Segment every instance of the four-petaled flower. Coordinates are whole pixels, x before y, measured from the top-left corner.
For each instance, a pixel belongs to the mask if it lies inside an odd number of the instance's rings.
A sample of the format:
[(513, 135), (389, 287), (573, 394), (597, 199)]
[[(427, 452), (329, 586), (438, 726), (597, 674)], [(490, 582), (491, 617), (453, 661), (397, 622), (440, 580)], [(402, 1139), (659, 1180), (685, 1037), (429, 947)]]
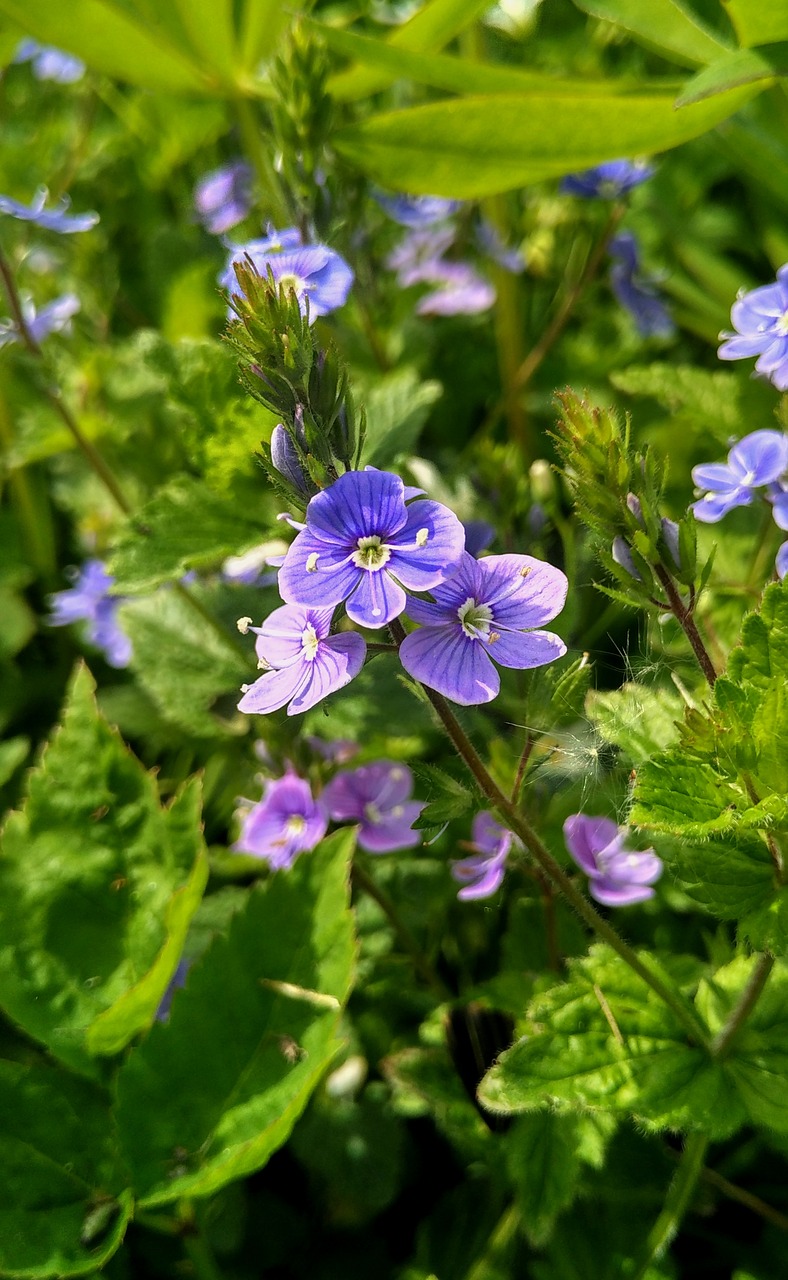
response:
[(248, 215), (251, 205), (251, 192), (252, 172), (250, 167), (244, 160), (235, 160), (208, 173), (199, 181), (195, 189), (194, 200), (197, 213), (209, 233), (219, 235), (235, 226)]
[(644, 901), (654, 896), (653, 885), (663, 873), (663, 863), (652, 849), (639, 852), (627, 848), (628, 829), (617, 826), (615, 822), (607, 818), (576, 814), (566, 820), (563, 828), (567, 847), (573, 859), (589, 878), (589, 892), (598, 902), (608, 906), (624, 906)]
[(458, 571), (449, 582), (432, 589), (435, 603), (412, 599), (407, 604), (407, 616), (424, 625), (404, 639), (399, 649), (402, 663), (411, 676), (463, 706), (491, 701), (499, 692), (500, 680), (492, 659), (506, 667), (529, 669), (554, 661), (566, 652), (566, 646), (556, 634), (536, 629), (556, 616), (563, 607), (567, 591), (567, 578), (559, 569), (527, 555), (493, 555), (477, 561), (465, 551)]
[(37, 191), (30, 207), (8, 196), (0, 196), (0, 214), (6, 214), (21, 220), (30, 222), (41, 228), (65, 234), (87, 231), (93, 228), (99, 221), (99, 215), (93, 211), (82, 214), (68, 214), (70, 200), (64, 196), (55, 208), (47, 210), (45, 206), (48, 194), (46, 187), (41, 187)]
[(84, 76), (86, 68), (84, 62), (75, 56), (64, 52), (54, 47), (41, 45), (31, 38), (25, 38), (20, 43), (14, 57), (14, 63), (30, 62), (35, 78), (39, 80), (49, 80), (62, 84), (75, 83)]
[(117, 610), (122, 601), (121, 597), (108, 595), (115, 579), (107, 573), (101, 560), (92, 559), (85, 562), (75, 579), (72, 588), (54, 594), (49, 598), (53, 611), (49, 621), (52, 626), (66, 625), (83, 620), (88, 622), (87, 635), (90, 642), (103, 651), (108, 663), (117, 669), (128, 666), (132, 656), (131, 642), (117, 623)]
[(311, 850), (321, 841), (327, 830), (328, 820), (324, 809), (314, 800), (308, 783), (289, 769), (284, 776), (266, 783), (263, 799), (248, 812), (243, 819), (241, 834), (232, 849), (266, 860), (273, 870), (289, 869), (299, 854)]
[(404, 588), (413, 591), (431, 590), (455, 572), (463, 553), (464, 533), (460, 521), (449, 509), (437, 502), (419, 499), (406, 506), (404, 482), (394, 474), (371, 469), (347, 472), (310, 500), (306, 513), (306, 522), (287, 553), (279, 575), (280, 594), (289, 603), (316, 607), (346, 603), (347, 615), (356, 623), (374, 629), (383, 627), (405, 609), (406, 599)]
[(759, 355), (755, 368), (757, 372), (765, 374), (778, 389), (783, 391), (788, 389), (788, 263), (778, 270), (776, 282), (739, 295), (731, 310), (731, 321), (736, 332), (724, 332), (719, 335), (724, 340), (718, 351), (718, 357), (724, 360), (734, 360)]
[(322, 801), (334, 821), (351, 821), (359, 823), (358, 844), (370, 853), (379, 854), (412, 847), (419, 843), (421, 835), (411, 826), (423, 807), (422, 803), (410, 799), (413, 787), (413, 774), (406, 765), (384, 760), (365, 765), (354, 770), (339, 772), (323, 792)]
[(490, 897), (498, 890), (504, 878), (508, 855), (514, 839), (512, 833), (498, 823), (490, 811), (482, 811), (475, 816), (472, 827), (472, 846), (476, 851), (471, 857), (452, 862), (451, 874), (455, 880), (464, 885), (457, 894), (459, 900), (472, 900)]
[(705, 464), (694, 467), (692, 471), (693, 482), (699, 490), (708, 491), (691, 507), (697, 520), (714, 524), (735, 507), (752, 504), (756, 488), (773, 484), (788, 468), (788, 436), (775, 430), (763, 429), (754, 432), (745, 437), (729, 451), (727, 464), (717, 463)]
[(269, 669), (251, 685), (246, 687), (237, 709), (249, 714), (267, 714), (288, 705), (288, 716), (304, 712), (332, 692), (344, 686), (359, 673), (364, 663), (366, 648), (363, 638), (354, 632), (329, 635), (334, 607), (306, 608), (295, 605), (286, 605), (275, 610), (259, 628), (250, 626), (246, 618), (239, 625), (244, 632), (250, 630), (256, 633), (256, 650), (260, 665)]
[(581, 197), (612, 200), (619, 198), (651, 177), (654, 171), (652, 167), (641, 161), (632, 161), (625, 159), (616, 159), (599, 165), (579, 173), (568, 175), (562, 179), (560, 186), (561, 192)]

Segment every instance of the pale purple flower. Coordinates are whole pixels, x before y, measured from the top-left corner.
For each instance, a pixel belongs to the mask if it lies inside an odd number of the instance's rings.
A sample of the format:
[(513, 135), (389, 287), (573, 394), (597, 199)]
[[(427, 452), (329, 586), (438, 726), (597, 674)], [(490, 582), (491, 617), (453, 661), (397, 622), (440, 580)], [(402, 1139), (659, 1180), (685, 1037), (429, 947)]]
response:
[(32, 39), (26, 38), (19, 44), (14, 59), (15, 63), (30, 62), (34, 76), (39, 80), (49, 80), (63, 84), (75, 83), (84, 76), (86, 68), (84, 62), (75, 56), (64, 52), (54, 47), (41, 45)]
[(310, 500), (301, 530), (287, 553), (279, 575), (279, 592), (288, 603), (316, 607), (332, 606), (346, 601), (347, 615), (356, 623), (374, 629), (383, 627), (406, 608), (405, 588), (412, 591), (431, 590), (455, 572), (463, 554), (464, 530), (455, 514), (438, 502), (418, 499), (406, 506), (405, 486), (398, 475), (369, 468), (363, 471), (349, 471)]
[(195, 208), (199, 217), (210, 234), (219, 235), (234, 227), (248, 215), (251, 205), (252, 170), (244, 160), (235, 160), (208, 173), (197, 184), (194, 195)]
[(0, 214), (6, 214), (23, 221), (28, 221), (41, 228), (65, 234), (87, 231), (93, 228), (99, 221), (99, 215), (93, 211), (82, 214), (69, 214), (70, 200), (65, 195), (54, 209), (45, 209), (48, 192), (44, 186), (36, 191), (32, 204), (28, 206), (10, 197), (0, 195)]
[(443, 257), (454, 241), (454, 229), (447, 225), (413, 229), (399, 242), (386, 258), (385, 265), (396, 273), (398, 284), (404, 288), (423, 282), (429, 282), (440, 278), (440, 273), (445, 264)]
[(482, 520), (472, 520), (463, 522), (465, 533), (465, 549), (470, 555), (477, 557), (491, 545), (496, 535), (496, 529), (489, 523)]
[(132, 656), (132, 649), (130, 641), (118, 624), (116, 615), (123, 598), (108, 595), (115, 579), (106, 572), (103, 561), (92, 559), (85, 562), (75, 578), (72, 588), (53, 594), (49, 599), (53, 611), (48, 623), (54, 626), (68, 625), (78, 621), (88, 621), (87, 635), (90, 642), (104, 652), (107, 662), (116, 669), (128, 666)]
[(751, 504), (759, 487), (771, 485), (788, 469), (788, 436), (775, 430), (764, 429), (748, 434), (729, 451), (727, 464), (717, 463), (699, 465), (692, 469), (692, 477), (697, 489), (708, 491), (690, 507), (700, 522), (716, 523), (733, 508)]
[(512, 833), (498, 823), (490, 811), (482, 811), (474, 819), (472, 829), (472, 844), (476, 852), (470, 857), (452, 862), (451, 873), (454, 879), (465, 886), (457, 894), (459, 900), (471, 900), (489, 897), (497, 891), (504, 878), (507, 859), (514, 838)]
[(289, 247), (285, 242), (300, 234), (293, 229), (280, 233), (272, 232), (266, 239), (249, 242), (231, 249), (226, 267), (219, 277), (219, 282), (232, 293), (238, 293), (239, 288), (233, 267), (235, 263), (243, 264), (249, 257), (258, 274), (265, 278), (270, 270), (276, 283), (294, 289), (302, 314), (308, 313), (311, 321), (344, 305), (354, 278), (353, 270), (338, 253), (324, 245), (297, 245)]
[(240, 554), (227, 557), (222, 564), (220, 574), (221, 580), (231, 585), (265, 587), (277, 584), (278, 568), (283, 558), (285, 545), (281, 540), (271, 540), (260, 544)]
[(413, 773), (406, 765), (384, 760), (338, 773), (323, 792), (322, 801), (334, 821), (351, 821), (359, 824), (358, 844), (370, 853), (381, 854), (418, 845), (422, 834), (411, 827), (423, 807), (422, 803), (410, 799), (413, 788)]
[(461, 206), (461, 201), (432, 196), (390, 196), (380, 192), (375, 195), (376, 200), (390, 217), (401, 225), (412, 228), (426, 227), (445, 220), (452, 216)]
[[(79, 312), (81, 304), (76, 295), (69, 293), (37, 309), (30, 299), (23, 299), (21, 305), (27, 331), (34, 342), (39, 345), (52, 333), (69, 331), (72, 317)], [(22, 336), (14, 320), (7, 318), (0, 321), (0, 348), (10, 344), (23, 341)]]
[(788, 540), (780, 546), (776, 555), (775, 564), (775, 568), (779, 578), (782, 579), (788, 574)]
[(610, 271), (610, 283), (614, 295), (622, 307), (630, 313), (641, 336), (670, 337), (676, 329), (667, 308), (655, 290), (654, 281), (642, 274), (637, 241), (630, 232), (622, 232), (610, 241), (609, 252), (614, 261)]
[(625, 570), (631, 577), (642, 582), (642, 577), (635, 565), (629, 545), (623, 536), (617, 535), (614, 539), (612, 544), (611, 551), (612, 557), (615, 563)]
[(308, 783), (289, 769), (284, 776), (266, 783), (263, 799), (253, 807), (243, 818), (241, 834), (233, 846), (234, 851), (249, 854), (267, 861), (272, 870), (289, 869), (300, 853), (310, 851), (322, 840), (327, 830), (328, 820), (324, 809), (314, 800)]
[(489, 702), (500, 692), (500, 678), (492, 660), (507, 668), (530, 669), (554, 661), (566, 652), (566, 646), (556, 634), (537, 629), (555, 617), (564, 606), (568, 583), (562, 571), (533, 557), (511, 554), (489, 556), (477, 561), (464, 551), (458, 572), (446, 583), (432, 589), (434, 603), (410, 598), (407, 604), (407, 615), (423, 625), (404, 639), (399, 651), (402, 664), (411, 676), (463, 706)]
[(341, 765), (350, 761), (359, 751), (358, 744), (349, 739), (338, 739), (329, 741), (313, 735), (305, 735), (304, 740), (309, 747), (326, 761), (333, 764)]
[(654, 171), (652, 167), (641, 161), (630, 161), (626, 159), (616, 159), (599, 165), (579, 173), (568, 175), (562, 179), (560, 186), (561, 192), (586, 198), (611, 200), (619, 198), (651, 177)]
[(573, 859), (589, 878), (589, 892), (596, 901), (608, 906), (624, 906), (644, 901), (654, 896), (653, 885), (663, 873), (663, 863), (652, 849), (638, 852), (627, 848), (628, 829), (618, 827), (614, 821), (606, 818), (575, 814), (566, 819), (563, 829), (567, 847)]
[(284, 425), (280, 423), (273, 428), (270, 442), (271, 462), (273, 466), (291, 485), (295, 491), (305, 497), (313, 493), (315, 488), (305, 472), (294, 443)]
[(731, 320), (736, 333), (724, 332), (719, 335), (725, 340), (718, 350), (719, 359), (734, 360), (759, 355), (754, 370), (765, 375), (781, 391), (788, 390), (788, 263), (778, 270), (776, 282), (747, 292), (740, 292), (731, 312)]
[(437, 284), (438, 288), (423, 296), (416, 305), (416, 314), (449, 316), (478, 314), (490, 309), (495, 303), (496, 293), (494, 286), (469, 264), (462, 262), (444, 262), (436, 267), (430, 278), (431, 282)]
[(353, 631), (330, 636), (333, 607), (307, 608), (291, 604), (276, 609), (259, 628), (248, 625), (244, 618), (242, 630), (256, 633), (256, 650), (260, 665), (268, 668), (253, 685), (243, 687), (244, 695), (237, 708), (247, 714), (267, 714), (288, 705), (288, 716), (305, 712), (332, 692), (343, 687), (358, 674), (364, 663), (367, 648), (363, 638)]
[(519, 249), (511, 248), (505, 244), (496, 226), (486, 219), (481, 219), (477, 229), (477, 239), (482, 251), (500, 266), (511, 273), (519, 274), (525, 270), (525, 262)]

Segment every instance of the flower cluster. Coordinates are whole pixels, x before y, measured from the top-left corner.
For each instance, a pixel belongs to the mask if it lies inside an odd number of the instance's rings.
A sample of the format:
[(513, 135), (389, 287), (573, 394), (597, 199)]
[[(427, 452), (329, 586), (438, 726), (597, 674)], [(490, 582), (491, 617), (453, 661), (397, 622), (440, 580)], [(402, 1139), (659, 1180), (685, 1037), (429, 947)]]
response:
[(589, 892), (595, 900), (606, 906), (626, 906), (644, 901), (654, 896), (653, 884), (660, 878), (664, 867), (661, 859), (650, 849), (640, 852), (631, 850), (627, 845), (628, 831), (607, 818), (576, 814), (568, 817), (564, 824), (564, 835), (568, 849), (574, 861), (589, 878)]
[(621, 232), (609, 243), (609, 252), (614, 261), (610, 271), (610, 284), (615, 297), (623, 308), (630, 313), (641, 337), (670, 337), (674, 332), (674, 325), (671, 317), (655, 289), (655, 281), (642, 274), (638, 243), (631, 232)]
[(90, 642), (103, 652), (108, 663), (117, 669), (128, 666), (132, 656), (132, 644), (117, 622), (117, 610), (123, 599), (109, 594), (115, 580), (106, 571), (102, 560), (93, 559), (86, 561), (75, 577), (73, 587), (54, 594), (49, 598), (53, 611), (49, 621), (52, 626), (68, 625), (78, 621), (87, 621), (87, 636)]
[(225, 267), (218, 277), (219, 283), (230, 293), (237, 293), (239, 288), (235, 273), (235, 266), (249, 261), (263, 278), (270, 272), (275, 282), (294, 291), (303, 315), (308, 313), (310, 321), (336, 310), (346, 302), (354, 277), (352, 269), (338, 253), (323, 244), (304, 244), (298, 228), (288, 228), (280, 232), (270, 227), (266, 237), (231, 246)]
[[(775, 522), (780, 529), (788, 530), (788, 435), (772, 429), (761, 429), (746, 436), (731, 449), (726, 463), (700, 464), (692, 469), (693, 482), (702, 495), (691, 507), (697, 520), (706, 523), (716, 523), (734, 508), (751, 505), (760, 491), (772, 505)], [(776, 564), (778, 575), (783, 578), (788, 570), (788, 540), (778, 550)]]
[(765, 375), (781, 391), (788, 390), (788, 263), (779, 269), (775, 283), (740, 293), (732, 308), (731, 319), (735, 332), (724, 332), (719, 336), (724, 340), (718, 350), (719, 359), (734, 360), (759, 355), (755, 367), (756, 371)]

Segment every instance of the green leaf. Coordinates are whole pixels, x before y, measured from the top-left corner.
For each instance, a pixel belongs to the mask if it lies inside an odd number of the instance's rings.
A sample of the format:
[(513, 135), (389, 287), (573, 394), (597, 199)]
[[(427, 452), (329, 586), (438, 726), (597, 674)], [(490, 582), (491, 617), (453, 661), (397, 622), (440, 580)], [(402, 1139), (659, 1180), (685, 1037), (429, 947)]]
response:
[(412, 825), (418, 830), (428, 830), (463, 815), (474, 802), (474, 797), (468, 789), (448, 774), (435, 766), (427, 764), (414, 764), (412, 768), (418, 779), (426, 784), (429, 791), (429, 799)]
[(117, 541), (109, 563), (109, 570), (116, 578), (115, 591), (119, 594), (146, 592), (163, 583), (177, 580), (190, 570), (214, 567), (228, 555), (241, 553), (262, 542), (259, 520), (246, 515), (228, 500), (219, 497), (200, 481), (190, 477), (177, 477), (159, 490), (152, 500), (131, 519)]
[[(479, 1087), (480, 1100), (493, 1111), (512, 1112), (537, 1110), (556, 1105), (573, 1108), (594, 1107), (620, 1114), (634, 1114), (650, 1128), (682, 1127), (722, 1136), (732, 1133), (743, 1121), (743, 1110), (721, 1066), (712, 1062), (704, 1050), (687, 1042), (685, 1031), (659, 997), (606, 946), (593, 946), (587, 958), (570, 962), (570, 979), (535, 998), (529, 1011), (529, 1033), (501, 1056)], [(698, 981), (698, 963), (687, 961), (690, 980)]]
[(253, 77), (261, 62), (270, 60), (291, 20), (291, 10), (279, 0), (243, 0), (240, 22), (240, 48), (242, 65)]
[[(94, 1071), (88, 1055), (92, 1033), (97, 1051), (118, 1048), (151, 1020), (177, 963), (190, 914), (195, 910), (207, 871), (200, 824), (199, 785), (192, 781), (167, 810), (160, 807), (155, 781), (96, 712), (91, 675), (81, 668), (72, 684), (62, 722), (30, 780), (24, 809), (9, 816), (0, 845), (0, 1005), (13, 1020), (65, 1062), (85, 1072)], [(108, 1040), (90, 1027), (105, 1011)]]
[(614, 387), (627, 395), (652, 397), (674, 417), (680, 414), (690, 420), (693, 426), (702, 424), (713, 431), (720, 444), (725, 444), (730, 436), (740, 430), (743, 409), (742, 398), (745, 389), (736, 374), (720, 371), (712, 372), (688, 365), (658, 362), (648, 365), (633, 365), (611, 374), (611, 381)]
[(28, 738), (19, 736), (0, 742), (0, 787), (5, 784), (25, 759), (30, 749), (30, 742)]
[(717, 834), (731, 833), (738, 825), (738, 806), (744, 798), (733, 780), (722, 775), (709, 763), (689, 757), (683, 749), (674, 748), (643, 764), (637, 775), (634, 804), (629, 818), (634, 825), (672, 834), (701, 839)]
[(549, 706), (546, 712), (546, 727), (559, 728), (582, 718), (585, 701), (588, 694), (593, 673), (593, 666), (588, 660), (588, 654), (584, 655), (564, 667), (561, 663), (554, 663), (540, 670), (538, 676), (543, 682), (549, 694)]
[(541, 1248), (551, 1237), (558, 1215), (573, 1202), (577, 1193), (583, 1168), (583, 1132), (593, 1128), (599, 1136), (597, 1121), (591, 1117), (540, 1111), (520, 1116), (505, 1139), (507, 1169), (515, 1189), (515, 1199), (520, 1212), (524, 1231), (533, 1248)]
[(228, 84), (232, 85), (236, 77), (237, 58), (233, 25), (233, 0), (175, 0), (175, 7), (192, 46), (195, 50), (202, 65), (217, 73)]
[(749, 0), (721, 0), (734, 27), (740, 44), (746, 46), (769, 44), (788, 39), (788, 11), (784, 0), (758, 0), (757, 4)]
[(334, 140), (338, 150), (367, 175), (394, 189), (470, 199), (504, 191), (600, 163), (614, 155), (633, 155), (668, 149), (706, 132), (739, 109), (757, 90), (744, 86), (676, 113), (671, 92), (625, 97), (539, 94), (474, 96), (376, 115), (339, 132)]
[(36, 618), (22, 596), (13, 589), (0, 586), (0, 616), (3, 620), (3, 625), (0, 631), (0, 660), (14, 656), (24, 647), (35, 633), (37, 626)]
[(91, 1274), (103, 1267), (120, 1245), (133, 1208), (125, 1176), (117, 1155), (117, 1139), (107, 1099), (99, 1090), (57, 1068), (30, 1066), (3, 1061), (0, 1065), (0, 1275), (35, 1280)]
[(226, 937), (219, 937), (195, 966), (173, 1006), (168, 1023), (155, 1025), (146, 1042), (129, 1054), (118, 1079), (118, 1124), (136, 1190), (144, 1205), (164, 1204), (186, 1196), (205, 1196), (261, 1167), (289, 1135), (309, 1096), (337, 1050), (340, 1012), (350, 992), (355, 954), (352, 916), (348, 905), (353, 833), (346, 830), (332, 835), (313, 852), (302, 856), (290, 871), (277, 874), (250, 892), (246, 909), (233, 917)]
[(746, 84), (769, 81), (788, 74), (788, 46), (784, 42), (755, 49), (744, 49), (731, 52), (702, 70), (689, 81), (676, 99), (676, 107), (681, 108), (712, 96)]
[(647, 46), (691, 65), (708, 63), (719, 57), (726, 46), (710, 29), (704, 26), (693, 11), (678, 0), (574, 0), (578, 7), (593, 16), (616, 24)]
[(586, 710), (588, 717), (606, 741), (619, 747), (626, 760), (634, 765), (640, 765), (649, 760), (654, 754), (671, 746), (678, 734), (677, 720), (681, 719), (684, 704), (674, 690), (627, 683), (619, 689), (606, 692), (590, 691), (586, 699)]
[(367, 420), (364, 450), (364, 463), (385, 469), (400, 455), (412, 451), (432, 407), (442, 394), (441, 384), (435, 381), (421, 382), (414, 368), (406, 366), (378, 379), (364, 399)]

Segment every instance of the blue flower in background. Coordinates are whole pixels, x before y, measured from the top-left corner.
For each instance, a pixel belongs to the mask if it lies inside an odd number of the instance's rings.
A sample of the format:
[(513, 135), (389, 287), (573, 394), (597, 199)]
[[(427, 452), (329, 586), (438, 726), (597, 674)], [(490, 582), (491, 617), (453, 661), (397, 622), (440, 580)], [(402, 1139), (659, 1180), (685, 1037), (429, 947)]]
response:
[(14, 59), (15, 63), (30, 62), (35, 77), (39, 80), (50, 80), (63, 84), (75, 83), (84, 76), (86, 68), (84, 63), (78, 58), (51, 46), (42, 46), (32, 39), (25, 38), (18, 47)]
[[(346, 302), (354, 277), (352, 269), (338, 253), (324, 245), (303, 245), (292, 248), (271, 248), (272, 236), (233, 248), (226, 268), (218, 280), (231, 292), (238, 292), (238, 284), (233, 267), (233, 263), (243, 263), (248, 255), (259, 274), (265, 277), (270, 269), (275, 281), (295, 291), (303, 315), (308, 313), (311, 320), (337, 309)], [(277, 243), (291, 233), (283, 232)]]
[(351, 821), (359, 824), (358, 844), (370, 853), (381, 854), (413, 847), (421, 841), (421, 833), (411, 826), (423, 808), (423, 803), (410, 799), (413, 788), (413, 773), (406, 765), (386, 760), (364, 765), (354, 770), (339, 772), (322, 793), (322, 802), (334, 821)]
[(734, 360), (759, 355), (755, 367), (756, 371), (765, 375), (781, 391), (788, 390), (788, 263), (779, 269), (776, 282), (739, 295), (731, 310), (731, 320), (736, 333), (724, 332), (719, 336), (724, 340), (718, 351), (719, 359)]
[(451, 868), (452, 877), (464, 886), (458, 893), (458, 898), (463, 901), (490, 897), (498, 890), (504, 878), (507, 860), (514, 838), (512, 833), (498, 823), (490, 811), (481, 811), (474, 819), (472, 829), (472, 846), (475, 851), (471, 857), (453, 862)]
[(334, 607), (308, 608), (286, 604), (269, 615), (260, 628), (250, 626), (245, 618), (241, 630), (255, 632), (258, 664), (266, 670), (252, 685), (243, 687), (244, 695), (237, 708), (248, 714), (268, 714), (287, 705), (287, 715), (301, 714), (354, 678), (363, 666), (367, 648), (362, 637), (353, 631), (330, 636), (330, 628)]
[(248, 812), (243, 820), (241, 834), (232, 849), (266, 860), (272, 870), (289, 869), (299, 854), (313, 849), (326, 833), (328, 821), (325, 811), (315, 802), (308, 783), (296, 775), (291, 769), (283, 777), (266, 783), (264, 798)]
[(788, 540), (780, 546), (776, 555), (775, 566), (776, 572), (781, 580), (788, 574)]
[(38, 227), (64, 234), (68, 234), (90, 230), (99, 222), (99, 214), (93, 211), (76, 215), (67, 213), (71, 201), (64, 196), (57, 207), (48, 210), (44, 207), (49, 193), (45, 187), (41, 187), (37, 191), (31, 205), (27, 206), (12, 198), (0, 195), (0, 214), (7, 214), (20, 220), (31, 222)]
[(49, 621), (52, 626), (68, 625), (78, 621), (87, 621), (87, 638), (97, 648), (102, 650), (108, 663), (117, 669), (128, 666), (132, 656), (131, 642), (122, 630), (117, 620), (117, 610), (122, 601), (121, 597), (108, 595), (115, 579), (107, 573), (102, 560), (92, 559), (85, 562), (77, 574), (72, 588), (53, 594), (49, 600), (53, 611)]
[(495, 303), (496, 293), (495, 287), (469, 264), (462, 262), (444, 262), (436, 265), (429, 280), (438, 287), (420, 298), (416, 306), (416, 314), (446, 316), (478, 314), (490, 309)]
[(387, 257), (385, 265), (396, 273), (398, 283), (403, 289), (422, 282), (434, 280), (436, 275), (444, 265), (443, 256), (451, 246), (454, 240), (454, 229), (450, 226), (443, 225), (413, 230), (403, 237)]
[(477, 227), (477, 240), (482, 251), (500, 266), (511, 273), (518, 274), (523, 272), (525, 268), (525, 262), (520, 250), (506, 246), (496, 226), (487, 220), (483, 218)]
[(627, 847), (628, 830), (617, 826), (615, 822), (607, 818), (576, 814), (567, 819), (563, 828), (567, 847), (573, 859), (589, 878), (589, 893), (596, 901), (608, 906), (625, 906), (644, 901), (654, 896), (653, 885), (663, 873), (663, 863), (651, 848), (638, 853)]
[(390, 217), (401, 225), (412, 228), (422, 228), (449, 219), (461, 206), (463, 202), (435, 196), (390, 196), (380, 192), (374, 195), (379, 204)]
[[(22, 312), (29, 335), (39, 346), (51, 333), (69, 330), (71, 318), (80, 311), (80, 300), (73, 294), (66, 294), (37, 310), (32, 301), (26, 299), (22, 301)], [(0, 348), (13, 343), (22, 341), (22, 336), (14, 320), (9, 318), (0, 321)]]
[(698, 465), (692, 471), (693, 481), (697, 488), (707, 492), (691, 507), (697, 520), (714, 524), (735, 507), (750, 505), (755, 497), (757, 489), (774, 484), (788, 468), (788, 437), (777, 430), (764, 429), (752, 433), (742, 439), (729, 451), (727, 464), (717, 463)]
[(560, 189), (562, 193), (593, 199), (616, 200), (650, 178), (654, 172), (653, 168), (644, 162), (624, 159), (617, 159), (599, 165), (579, 173), (568, 175), (561, 180)]
[(615, 261), (610, 271), (610, 281), (612, 290), (619, 303), (630, 313), (641, 336), (648, 337), (670, 337), (676, 330), (667, 308), (655, 291), (653, 281), (641, 274), (639, 251), (636, 239), (630, 232), (622, 232), (611, 240), (608, 251)]
[(500, 679), (493, 662), (515, 669), (529, 669), (550, 663), (566, 653), (566, 646), (555, 633), (538, 629), (562, 610), (567, 592), (567, 579), (563, 572), (544, 562), (528, 556), (511, 554), (489, 556), (477, 561), (464, 551), (458, 572), (447, 582), (432, 588), (433, 602), (410, 598), (406, 610), (409, 617), (422, 625), (403, 640), (399, 651), (402, 664), (411, 676), (463, 706), (490, 702), (500, 692)]
[(248, 215), (251, 205), (252, 172), (250, 166), (242, 160), (236, 160), (208, 173), (196, 185), (194, 197), (195, 208), (200, 219), (211, 234), (222, 234), (238, 224)]
[(472, 520), (463, 522), (465, 533), (465, 551), (476, 558), (491, 545), (496, 536), (496, 529), (489, 523), (482, 520)]

